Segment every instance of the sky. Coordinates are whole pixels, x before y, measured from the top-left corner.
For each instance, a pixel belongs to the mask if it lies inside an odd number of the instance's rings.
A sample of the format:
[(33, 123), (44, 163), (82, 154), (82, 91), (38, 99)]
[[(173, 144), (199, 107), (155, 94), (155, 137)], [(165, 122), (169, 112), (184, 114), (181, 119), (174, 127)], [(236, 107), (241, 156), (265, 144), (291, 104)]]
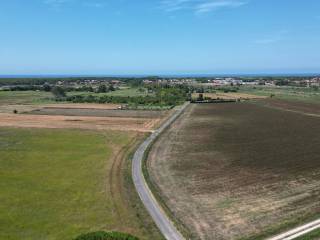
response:
[(314, 0), (0, 0), (0, 75), (13, 74), (35, 74), (112, 75), (211, 74), (238, 74), (289, 73), (320, 73), (320, 0)]

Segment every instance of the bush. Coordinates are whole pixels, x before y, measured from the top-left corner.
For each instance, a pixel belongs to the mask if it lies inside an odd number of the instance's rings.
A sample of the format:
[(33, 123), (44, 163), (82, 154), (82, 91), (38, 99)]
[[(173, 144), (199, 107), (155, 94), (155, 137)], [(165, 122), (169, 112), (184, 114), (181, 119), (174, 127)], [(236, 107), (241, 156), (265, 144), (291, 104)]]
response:
[(108, 232), (98, 231), (100, 232), (95, 232), (84, 234), (81, 235), (74, 239), (75, 240), (139, 240), (138, 238), (133, 236), (129, 234), (116, 232)]

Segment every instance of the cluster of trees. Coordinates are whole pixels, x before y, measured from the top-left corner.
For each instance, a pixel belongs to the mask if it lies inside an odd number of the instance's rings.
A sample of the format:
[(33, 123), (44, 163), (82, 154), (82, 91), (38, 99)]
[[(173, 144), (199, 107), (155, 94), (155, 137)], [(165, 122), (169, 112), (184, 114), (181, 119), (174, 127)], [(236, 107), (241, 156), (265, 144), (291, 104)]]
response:
[(49, 84), (54, 85), (58, 83), (58, 82), (62, 82), (66, 84), (75, 82), (78, 83), (82, 83), (87, 80), (89, 79), (91, 80), (95, 80), (101, 83), (109, 83), (113, 80), (117, 80), (127, 84), (131, 86), (139, 86), (143, 85), (143, 81), (149, 79), (147, 80), (153, 79), (155, 80), (159, 78), (157, 77), (150, 76), (144, 77), (97, 77), (88, 76), (84, 77), (37, 77), (15, 78), (1, 78), (0, 85), (0, 86), (13, 85), (40, 85)]
[(105, 93), (107, 92), (114, 91), (116, 90), (113, 85), (110, 85), (108, 86), (104, 84), (101, 85), (100, 84), (97, 90), (98, 93)]
[(66, 97), (66, 93), (64, 89), (62, 87), (56, 86), (57, 87), (53, 87), (51, 90), (52, 95), (53, 94), (56, 99), (61, 99)]
[(75, 103), (118, 103), (122, 104), (141, 105), (149, 105), (170, 106), (179, 104), (183, 100), (178, 97), (174, 96), (160, 98), (155, 96), (112, 96), (104, 95), (102, 96), (84, 95), (62, 96), (55, 95), (56, 97), (56, 101), (69, 101)]
[[(156, 87), (152, 90), (155, 91), (155, 95), (139, 96), (112, 96), (104, 95), (100, 96), (88, 95), (78, 95), (66, 96), (62, 88), (55, 87), (52, 91), (57, 101), (67, 101), (77, 103), (116, 103), (134, 105), (139, 105), (162, 106), (174, 106), (182, 103), (188, 99), (189, 95), (189, 91), (187, 88), (166, 86), (167, 87)], [(103, 93), (105, 89), (100, 89)]]
[(91, 92), (104, 93), (116, 90), (114, 86), (112, 85), (100, 84), (95, 90), (92, 86), (88, 85), (84, 85), (80, 87), (64, 86), (57, 86), (48, 84), (44, 84), (42, 85), (14, 85), (7, 88), (6, 91), (44, 91), (49, 92), (53, 89), (57, 87), (63, 88), (65, 92), (73, 92), (71, 91), (80, 92)]

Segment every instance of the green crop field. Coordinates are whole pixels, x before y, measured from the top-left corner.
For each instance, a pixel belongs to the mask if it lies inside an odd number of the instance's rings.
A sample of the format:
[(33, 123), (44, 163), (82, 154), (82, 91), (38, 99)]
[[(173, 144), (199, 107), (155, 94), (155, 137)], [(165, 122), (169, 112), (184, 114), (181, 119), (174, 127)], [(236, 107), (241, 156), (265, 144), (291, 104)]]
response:
[(53, 102), (53, 101), (49, 99), (53, 97), (50, 92), (36, 91), (0, 91), (0, 105), (13, 104), (40, 104)]
[(0, 220), (1, 229), (0, 239), (21, 240), (54, 239), (71, 239), (80, 234), (92, 231), (109, 230), (128, 232), (144, 239), (160, 239), (158, 232), (152, 235), (153, 227), (142, 222), (141, 217), (148, 218), (135, 211), (140, 202), (135, 198), (131, 185), (128, 189), (129, 178), (125, 173), (127, 164), (121, 160), (128, 157), (131, 148), (126, 147), (136, 143), (142, 138), (132, 133), (109, 131), (101, 132), (73, 130), (63, 129), (65, 130), (0, 128)]
[(273, 94), (275, 98), (287, 100), (297, 100), (307, 102), (316, 103), (320, 103), (320, 89), (313, 88), (299, 87), (288, 87), (284, 86), (280, 87), (268, 86), (241, 86), (239, 92), (258, 95), (263, 96), (269, 96)]

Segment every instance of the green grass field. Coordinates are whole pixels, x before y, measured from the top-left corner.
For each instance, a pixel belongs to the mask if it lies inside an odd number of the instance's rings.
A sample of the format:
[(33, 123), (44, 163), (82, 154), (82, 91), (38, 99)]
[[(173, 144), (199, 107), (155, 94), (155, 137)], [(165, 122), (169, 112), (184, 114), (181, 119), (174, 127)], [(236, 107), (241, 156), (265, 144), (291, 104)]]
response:
[(313, 88), (297, 87), (290, 87), (282, 86), (284, 87), (260, 86), (241, 86), (239, 92), (253, 94), (261, 96), (269, 96), (274, 93), (275, 97), (275, 98), (287, 100), (296, 100), (315, 103), (320, 103), (320, 90), (317, 90)]
[(50, 103), (55, 102), (49, 99), (53, 97), (50, 92), (36, 91), (0, 91), (0, 105), (13, 104), (39, 104)]
[[(120, 191), (135, 191), (130, 189), (124, 190), (123, 185), (117, 186), (116, 178), (110, 179), (111, 172), (116, 170), (112, 160), (118, 156), (117, 152), (134, 140), (131, 133), (109, 131), (100, 133), (92, 131), (36, 129), (10, 129), (0, 128), (0, 163), (1, 167), (0, 174), (0, 239), (13, 240), (35, 240), (39, 239), (56, 240), (71, 239), (82, 233), (103, 230), (113, 230), (127, 232), (149, 240), (145, 229), (143, 229), (139, 215), (130, 205), (126, 205), (126, 200), (119, 198), (124, 195)], [(123, 155), (128, 157), (129, 152)], [(128, 182), (122, 180), (118, 183)], [(156, 237), (152, 239), (160, 239)]]

